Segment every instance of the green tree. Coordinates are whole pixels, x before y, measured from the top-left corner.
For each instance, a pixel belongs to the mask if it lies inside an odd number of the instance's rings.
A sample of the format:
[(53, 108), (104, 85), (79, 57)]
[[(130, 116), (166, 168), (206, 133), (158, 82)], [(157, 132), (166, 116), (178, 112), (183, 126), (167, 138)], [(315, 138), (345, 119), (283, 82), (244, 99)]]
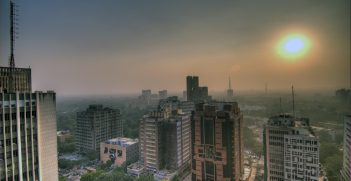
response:
[(81, 181), (96, 181), (99, 176), (103, 174), (103, 172), (99, 171), (95, 172), (94, 172), (83, 174), (80, 180)]
[(323, 143), (325, 144), (321, 144), (320, 149), (320, 162), (323, 164), (325, 164), (327, 160), (327, 158), (333, 156), (335, 154), (340, 154), (337, 145), (333, 143)]
[(154, 181), (154, 179), (153, 175), (147, 174), (143, 175), (142, 175), (136, 180), (139, 181)]
[(60, 176), (59, 179), (59, 181), (68, 181), (67, 178)]
[(338, 174), (342, 167), (342, 164), (343, 158), (342, 154), (333, 154), (335, 155), (329, 157), (324, 161), (326, 162), (324, 166), (326, 170), (328, 178), (331, 181), (337, 181), (338, 179)]

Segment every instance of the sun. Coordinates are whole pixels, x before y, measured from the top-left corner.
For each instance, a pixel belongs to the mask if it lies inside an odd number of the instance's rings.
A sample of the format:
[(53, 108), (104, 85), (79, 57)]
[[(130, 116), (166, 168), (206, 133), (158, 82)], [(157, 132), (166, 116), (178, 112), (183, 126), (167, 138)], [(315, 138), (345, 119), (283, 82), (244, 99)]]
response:
[(283, 58), (290, 61), (294, 61), (299, 60), (306, 55), (306, 53), (310, 50), (311, 46), (310, 40), (304, 35), (302, 34), (294, 33), (286, 36), (281, 39), (278, 43), (276, 49), (278, 55)]

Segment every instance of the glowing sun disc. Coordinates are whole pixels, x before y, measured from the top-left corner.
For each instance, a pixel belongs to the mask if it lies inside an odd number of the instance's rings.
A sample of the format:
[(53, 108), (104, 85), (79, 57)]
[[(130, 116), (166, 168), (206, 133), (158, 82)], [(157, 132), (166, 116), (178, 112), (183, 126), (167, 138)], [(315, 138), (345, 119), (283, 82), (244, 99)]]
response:
[(276, 48), (278, 55), (282, 57), (283, 58), (290, 60), (296, 60), (301, 58), (307, 53), (311, 46), (310, 40), (305, 36), (301, 34), (290, 34), (280, 40)]

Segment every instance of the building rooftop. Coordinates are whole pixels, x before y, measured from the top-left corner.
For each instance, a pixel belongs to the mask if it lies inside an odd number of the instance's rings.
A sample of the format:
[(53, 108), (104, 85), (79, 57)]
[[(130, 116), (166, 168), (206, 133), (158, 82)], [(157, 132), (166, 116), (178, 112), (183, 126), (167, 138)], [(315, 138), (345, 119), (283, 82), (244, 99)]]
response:
[(310, 125), (309, 120), (308, 118), (301, 118), (295, 117), (291, 115), (287, 114), (279, 114), (281, 115), (271, 116), (267, 123), (267, 126), (274, 127), (290, 128), (302, 130), (306, 130), (305, 133), (300, 132), (300, 134), (310, 135), (308, 136), (312, 137), (316, 136), (315, 135)]
[(309, 119), (307, 118), (301, 118), (295, 117), (291, 115), (287, 114), (281, 114), (279, 115), (273, 116), (269, 119), (267, 124), (270, 126), (285, 127), (295, 127), (300, 128), (307, 127), (311, 126), (309, 124)]
[(118, 145), (123, 147), (127, 147), (136, 143), (138, 143), (138, 139), (135, 139), (120, 137), (116, 138), (115, 138), (105, 141), (106, 144)]

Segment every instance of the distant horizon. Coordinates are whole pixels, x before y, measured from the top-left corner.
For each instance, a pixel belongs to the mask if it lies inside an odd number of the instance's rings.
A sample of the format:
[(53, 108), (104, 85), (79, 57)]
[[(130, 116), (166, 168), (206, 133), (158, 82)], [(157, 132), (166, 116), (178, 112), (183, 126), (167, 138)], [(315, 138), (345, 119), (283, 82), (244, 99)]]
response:
[[(121, 93), (101, 94), (61, 94), (53, 89), (60, 98), (73, 97), (78, 97), (76, 98), (83, 97), (120, 97), (122, 98), (127, 97), (131, 97), (136, 98), (141, 95), (141, 90), (138, 92)], [(296, 89), (296, 87), (294, 87), (297, 94), (316, 94), (329, 95), (333, 96), (335, 95), (335, 91), (340, 89), (344, 89), (343, 87), (335, 89), (327, 89), (323, 90), (317, 89)], [(242, 95), (262, 94), (266, 94), (265, 90), (255, 89), (243, 89), (239, 90), (234, 90), (234, 97)], [(286, 89), (281, 89), (269, 90), (266, 95), (270, 95), (279, 94), (277, 95), (285, 94), (290, 95), (291, 93), (291, 87), (290, 87)], [(213, 91), (209, 90), (209, 95), (212, 96), (218, 96), (220, 95), (225, 96), (226, 94), (226, 90), (220, 91)], [(182, 99), (182, 92), (178, 91), (171, 91), (167, 90), (168, 92), (168, 97), (173, 96), (177, 96)], [(158, 90), (151, 90), (153, 95), (154, 94), (158, 94)], [(349, 88), (344, 88), (347, 89)], [(146, 90), (148, 89), (143, 89)]]
[[(19, 39), (16, 40), (15, 55), (16, 67), (32, 67), (33, 90), (54, 90), (62, 95), (92, 95), (137, 93), (145, 87), (153, 90), (166, 89), (177, 92), (185, 89), (185, 75), (196, 75), (200, 76), (200, 85), (208, 86), (210, 91), (224, 91), (228, 86), (228, 77), (231, 76), (233, 88), (237, 90), (261, 90), (267, 82), (271, 89), (288, 89), (293, 83), (299, 90), (331, 90), (350, 86), (350, 8), (349, 1), (332, 1), (328, 0), (310, 1), (299, 0), (282, 2), (277, 0), (256, 1), (255, 5), (242, 1), (226, 1), (220, 2), (204, 1), (200, 4), (186, 1), (166, 2), (155, 0), (148, 2), (139, 2), (112, 0), (97, 1), (93, 0), (77, 1), (62, 0), (62, 1), (49, 0), (33, 2), (18, 0), (19, 10)], [(0, 0), (0, 64), (7, 66), (9, 53), (9, 5), (7, 0)], [(308, 49), (303, 55), (293, 59), (283, 50), (276, 48), (287, 37), (298, 34), (308, 39)]]

